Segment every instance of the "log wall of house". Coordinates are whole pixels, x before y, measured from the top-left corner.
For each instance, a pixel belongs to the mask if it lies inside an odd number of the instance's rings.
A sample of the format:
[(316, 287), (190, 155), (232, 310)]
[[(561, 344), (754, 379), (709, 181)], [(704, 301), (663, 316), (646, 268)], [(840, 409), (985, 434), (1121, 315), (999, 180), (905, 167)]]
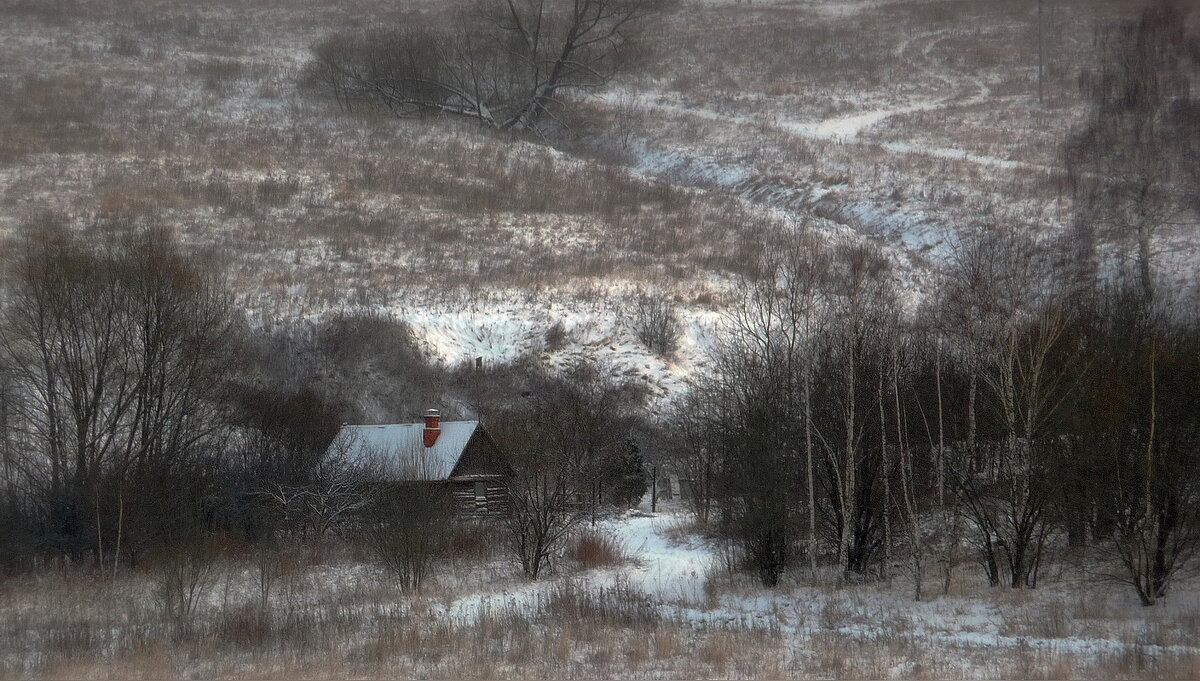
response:
[(497, 517), (505, 515), (508, 511), (508, 494), (502, 480), (498, 479), (484, 480), (450, 481), (449, 484), (456, 508), (463, 515), (469, 517)]

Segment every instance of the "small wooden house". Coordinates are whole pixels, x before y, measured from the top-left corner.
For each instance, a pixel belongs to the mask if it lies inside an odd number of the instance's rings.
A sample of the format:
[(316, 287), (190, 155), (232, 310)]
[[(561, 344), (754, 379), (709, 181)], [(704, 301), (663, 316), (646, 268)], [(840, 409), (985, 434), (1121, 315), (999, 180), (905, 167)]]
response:
[(511, 469), (499, 448), (478, 421), (441, 421), (438, 410), (429, 410), (421, 423), (370, 425), (344, 425), (330, 446), (330, 453), (335, 452), (350, 464), (363, 468), (382, 483), (433, 483), (447, 486), (459, 514), (472, 517), (496, 517), (504, 515), (508, 509), (506, 478), (511, 474)]

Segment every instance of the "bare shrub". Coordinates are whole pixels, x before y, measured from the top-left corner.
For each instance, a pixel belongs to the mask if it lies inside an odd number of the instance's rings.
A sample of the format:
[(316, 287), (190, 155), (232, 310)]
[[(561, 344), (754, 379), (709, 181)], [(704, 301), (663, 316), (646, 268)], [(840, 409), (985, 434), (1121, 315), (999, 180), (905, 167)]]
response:
[(121, 34), (110, 39), (107, 47), (109, 52), (118, 56), (133, 58), (137, 58), (143, 56), (144, 51), (141, 43), (139, 39), (129, 34)]
[(446, 549), (446, 524), (452, 514), (452, 502), (445, 490), (432, 484), (408, 483), (389, 489), (380, 489), (366, 508), (361, 524), (360, 536), (374, 554), (397, 578), (402, 591), (411, 592), (419, 590), (432, 570), (435, 560), (443, 555)]
[(239, 61), (234, 59), (210, 58), (200, 62), (194, 62), (188, 65), (187, 69), (189, 73), (200, 77), (206, 90), (222, 92), (226, 92), (245, 76), (245, 66)]
[(853, 613), (848, 602), (843, 597), (831, 596), (824, 600), (818, 613), (821, 628), (827, 631), (835, 631), (847, 625), (850, 621)]
[(180, 630), (187, 630), (192, 626), (199, 607), (212, 584), (219, 554), (218, 546), (212, 540), (201, 540), (193, 544), (181, 547), (177, 551), (163, 556), (155, 571), (158, 598), (163, 615)]
[(665, 358), (671, 357), (678, 347), (680, 332), (680, 323), (675, 302), (662, 291), (639, 289), (638, 293), (631, 299), (626, 313), (630, 324), (637, 338), (651, 351)]
[(286, 205), (290, 199), (300, 191), (300, 182), (298, 178), (290, 177), (276, 178), (272, 177), (260, 181), (255, 187), (255, 195), (259, 202), (275, 207), (280, 207)]
[(561, 351), (565, 346), (567, 338), (567, 334), (562, 320), (558, 320), (546, 331), (544, 340), (545, 344), (544, 346), (547, 351), (554, 352)]
[(503, 532), (503, 527), (493, 520), (476, 520), (462, 518), (445, 529), (447, 540), (445, 555), (450, 561), (465, 566), (487, 562), (505, 555), (503, 543), (497, 541), (497, 535)]
[(569, 549), (569, 555), (581, 568), (588, 569), (600, 567), (609, 567), (621, 564), (627, 560), (624, 549), (620, 541), (610, 534), (591, 530), (578, 533)]

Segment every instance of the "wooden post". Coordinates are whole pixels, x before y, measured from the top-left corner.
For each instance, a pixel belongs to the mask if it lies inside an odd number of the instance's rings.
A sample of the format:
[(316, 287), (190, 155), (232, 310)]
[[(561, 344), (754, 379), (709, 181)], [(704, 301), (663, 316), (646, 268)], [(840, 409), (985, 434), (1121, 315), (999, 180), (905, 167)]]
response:
[(1038, 26), (1038, 96), (1039, 104), (1044, 103), (1045, 49), (1044, 0), (1038, 0), (1037, 14)]
[(652, 485), (651, 489), (652, 497), (652, 513), (656, 513), (657, 493), (657, 466), (656, 464), (652, 466)]

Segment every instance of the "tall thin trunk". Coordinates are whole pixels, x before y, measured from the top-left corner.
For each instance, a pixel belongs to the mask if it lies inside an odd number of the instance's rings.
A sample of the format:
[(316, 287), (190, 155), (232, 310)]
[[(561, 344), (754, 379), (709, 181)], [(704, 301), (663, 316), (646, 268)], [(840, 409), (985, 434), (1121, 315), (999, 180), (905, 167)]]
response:
[(910, 554), (914, 583), (914, 599), (921, 602), (923, 593), (923, 551), (919, 510), (916, 498), (915, 481), (916, 477), (912, 460), (911, 451), (905, 441), (903, 419), (899, 394), (899, 367), (898, 362), (893, 377), (893, 387), (896, 433), (896, 446), (900, 461), (902, 491), (904, 500), (910, 534)]
[(1044, 3), (1044, 0), (1038, 0), (1037, 16), (1038, 26), (1038, 94), (1039, 104), (1044, 102), (1045, 49)]
[(1152, 517), (1152, 480), (1154, 473), (1154, 461), (1153, 448), (1156, 426), (1156, 350), (1155, 343), (1152, 339), (1150, 350), (1150, 395), (1149, 428), (1146, 447), (1145, 462), (1145, 471), (1143, 497), (1144, 511), (1147, 521)]
[(118, 570), (120, 557), (122, 536), (123, 532), (123, 517), (124, 511), (123, 494), (123, 490), (119, 490), (118, 495), (118, 508), (117, 531), (116, 543), (113, 560), (113, 579), (115, 580)]
[(845, 412), (845, 472), (843, 476), (840, 503), (842, 514), (842, 522), (839, 545), (839, 563), (844, 574), (849, 570), (849, 557), (853, 528), (853, 520), (851, 516), (852, 500), (857, 484), (857, 459), (855, 449), (855, 437), (856, 419), (855, 409), (856, 365), (853, 347), (850, 347), (847, 360), (847, 391)]
[(891, 510), (892, 504), (890, 480), (891, 474), (891, 461), (886, 434), (888, 427), (885, 413), (883, 384), (884, 378), (882, 363), (877, 385), (877, 399), (879, 411), (880, 425), (880, 445), (882, 458), (884, 493), (884, 506), (883, 510), (884, 518), (884, 558), (882, 570), (882, 576), (888, 579), (891, 560), (892, 537), (891, 528)]
[(976, 405), (978, 378), (977, 374), (973, 368), (969, 378), (967, 413), (968, 422), (966, 444), (969, 456), (973, 459), (976, 455), (977, 421), (976, 410)]
[(817, 569), (817, 547), (816, 508), (812, 432), (811, 385), (811, 371), (807, 364), (805, 368), (803, 389), (804, 395), (805, 442), (808, 503), (808, 543), (809, 565), (812, 576), (815, 577)]
[(952, 582), (956, 548), (958, 540), (958, 518), (956, 513), (954, 520), (950, 521), (945, 497), (946, 463), (943, 392), (942, 391), (942, 344), (938, 342), (935, 359), (935, 374), (938, 430), (937, 461), (937, 479), (938, 509), (943, 531), (943, 572), (942, 593), (948, 595)]

